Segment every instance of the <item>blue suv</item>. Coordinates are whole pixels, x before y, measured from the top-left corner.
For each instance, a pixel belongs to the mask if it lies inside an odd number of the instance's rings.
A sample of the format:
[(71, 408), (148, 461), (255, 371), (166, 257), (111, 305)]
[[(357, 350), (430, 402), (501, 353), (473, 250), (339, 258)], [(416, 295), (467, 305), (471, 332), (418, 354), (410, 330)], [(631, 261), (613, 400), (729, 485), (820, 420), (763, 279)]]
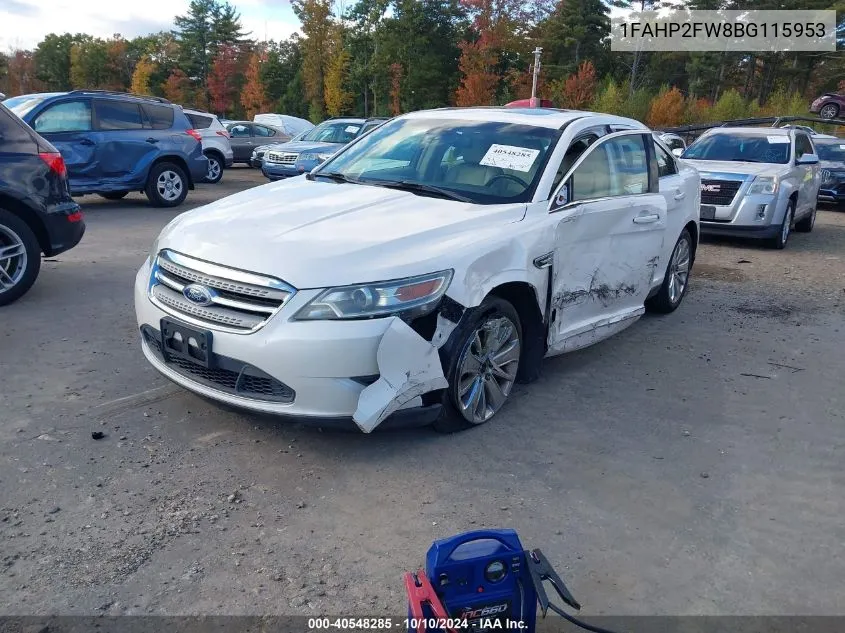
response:
[(152, 205), (158, 207), (174, 207), (182, 203), (195, 182), (201, 182), (207, 173), (208, 161), (202, 152), (200, 134), (192, 128), (181, 107), (160, 98), (97, 90), (77, 90), (69, 92), (32, 94), (6, 99), (3, 103), (60, 151), (65, 163), (72, 195), (98, 194), (109, 200), (121, 199), (131, 191), (144, 192)]

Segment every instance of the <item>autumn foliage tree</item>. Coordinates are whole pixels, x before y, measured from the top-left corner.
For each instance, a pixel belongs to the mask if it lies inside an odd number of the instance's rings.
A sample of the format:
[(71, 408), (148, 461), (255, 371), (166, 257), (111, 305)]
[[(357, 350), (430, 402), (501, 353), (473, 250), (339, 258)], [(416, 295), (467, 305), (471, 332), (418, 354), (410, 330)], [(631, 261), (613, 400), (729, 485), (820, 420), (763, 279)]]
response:
[(262, 65), (265, 60), (265, 56), (263, 53), (255, 52), (250, 56), (245, 76), (245, 83), (241, 92), (241, 96), (240, 101), (245, 110), (247, 118), (252, 119), (257, 113), (269, 110), (264, 85), (262, 79)]
[(211, 101), (210, 106), (215, 113), (223, 115), (230, 111), (235, 103), (238, 87), (236, 83), (238, 75), (238, 49), (231, 45), (222, 45), (213, 60), (208, 79), (208, 90)]
[(390, 108), (391, 114), (395, 116), (401, 114), (401, 88), (402, 68), (401, 64), (394, 62), (390, 67), (391, 84), (390, 89)]
[(191, 85), (190, 80), (183, 70), (177, 68), (172, 71), (162, 86), (162, 90), (165, 97), (173, 103), (184, 104), (189, 102)]
[(653, 99), (650, 105), (647, 120), (648, 125), (655, 128), (677, 126), (683, 122), (685, 111), (685, 102), (684, 97), (676, 86), (669, 89), (664, 89)]
[(577, 73), (571, 75), (562, 82), (554, 82), (552, 91), (562, 108), (583, 109), (595, 100), (597, 86), (595, 69), (591, 61), (584, 61), (579, 67)]
[(341, 34), (337, 32), (330, 56), (326, 66), (324, 78), (324, 98), (326, 111), (329, 116), (339, 116), (348, 112), (354, 96), (346, 88), (351, 58), (349, 51), (343, 45)]
[(150, 60), (149, 56), (145, 56), (140, 59), (136, 65), (132, 75), (131, 86), (131, 92), (138, 94), (148, 94), (152, 91), (150, 86), (151, 78), (156, 69), (155, 64)]

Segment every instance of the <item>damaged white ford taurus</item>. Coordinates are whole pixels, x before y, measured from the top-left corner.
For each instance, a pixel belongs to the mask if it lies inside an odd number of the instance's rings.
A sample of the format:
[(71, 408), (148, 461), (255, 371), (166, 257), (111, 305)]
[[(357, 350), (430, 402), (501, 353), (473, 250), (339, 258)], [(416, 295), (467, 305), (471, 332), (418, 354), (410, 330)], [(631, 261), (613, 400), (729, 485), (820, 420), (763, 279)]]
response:
[(144, 356), (165, 377), (205, 397), (249, 410), (326, 422), (352, 420), (366, 433), (385, 423), (432, 422), (438, 430), (451, 431), (485, 423), (503, 407), (515, 382), (535, 379), (543, 358), (588, 346), (629, 326), (649, 308), (666, 314), (677, 308), (685, 295), (698, 241), (699, 175), (681, 163), (639, 122), (610, 115), (545, 109), (471, 108), (419, 112), (398, 117), (347, 146), (307, 176), (253, 188), (178, 216), (162, 231), (135, 281), (135, 305)]

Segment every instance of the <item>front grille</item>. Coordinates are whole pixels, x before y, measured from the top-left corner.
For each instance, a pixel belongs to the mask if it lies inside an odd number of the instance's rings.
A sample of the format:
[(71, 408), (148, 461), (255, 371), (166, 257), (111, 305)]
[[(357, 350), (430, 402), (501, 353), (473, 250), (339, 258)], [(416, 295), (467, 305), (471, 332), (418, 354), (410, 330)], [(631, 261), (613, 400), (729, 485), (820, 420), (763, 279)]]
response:
[[(151, 272), (149, 292), (151, 299), (167, 312), (197, 323), (243, 333), (251, 332), (261, 327), (269, 317), (284, 305), (295, 292), (294, 288), (278, 279), (246, 272), (205, 262), (165, 249), (157, 256)], [(208, 300), (200, 303), (189, 299), (184, 291), (188, 285), (200, 286)]]
[(257, 368), (229, 357), (213, 354), (215, 366), (210, 369), (181, 358), (171, 357), (165, 361), (162, 352), (162, 346), (159, 332), (150, 326), (143, 326), (142, 331), (145, 342), (158, 358), (170, 368), (186, 378), (221, 391), (253, 399), (283, 403), (292, 403), (295, 398), (295, 392), (288, 386)]
[(737, 192), (743, 183), (742, 181), (724, 180), (709, 180), (701, 179), (701, 204), (723, 206), (730, 206)]
[(272, 151), (268, 151), (264, 157), (267, 162), (285, 165), (294, 165), (297, 159), (298, 155), (297, 153), (285, 153)]

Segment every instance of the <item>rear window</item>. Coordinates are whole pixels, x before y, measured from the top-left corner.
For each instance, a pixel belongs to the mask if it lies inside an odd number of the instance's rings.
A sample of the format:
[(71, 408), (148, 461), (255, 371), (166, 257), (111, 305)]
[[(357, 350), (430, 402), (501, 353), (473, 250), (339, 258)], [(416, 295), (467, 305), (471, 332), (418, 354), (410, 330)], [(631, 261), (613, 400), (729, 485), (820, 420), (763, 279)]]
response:
[(144, 103), (140, 106), (150, 124), (153, 129), (168, 129), (173, 126), (174, 116), (173, 108), (167, 106)]
[(275, 135), (275, 131), (269, 128), (259, 125), (254, 125), (253, 128), (255, 136), (270, 137)]
[(210, 127), (213, 121), (213, 118), (196, 114), (185, 112), (186, 116), (192, 125), (193, 129), (206, 129)]
[(137, 103), (114, 100), (94, 100), (94, 106), (97, 122), (97, 128), (101, 130), (114, 130), (143, 129), (143, 124), (140, 110)]
[(29, 130), (30, 128), (23, 123), (18, 117), (5, 108), (0, 107), (0, 136), (4, 140), (10, 143), (20, 143), (30, 141), (34, 141)]

